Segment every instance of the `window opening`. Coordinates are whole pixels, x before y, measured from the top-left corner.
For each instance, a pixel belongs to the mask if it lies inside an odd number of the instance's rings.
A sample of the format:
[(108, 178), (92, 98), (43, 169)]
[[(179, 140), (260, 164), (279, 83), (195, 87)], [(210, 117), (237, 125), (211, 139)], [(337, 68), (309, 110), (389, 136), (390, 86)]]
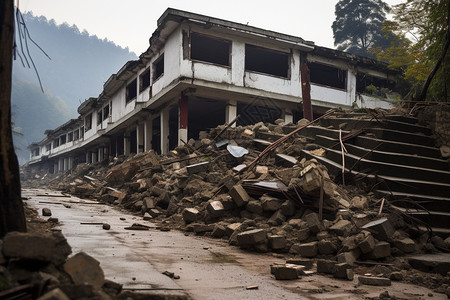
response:
[(62, 145), (66, 143), (66, 135), (64, 134), (65, 135), (61, 135), (60, 138), (60, 145)]
[(73, 132), (69, 132), (67, 138), (68, 142), (69, 142), (73, 141)]
[(102, 122), (102, 109), (100, 109), (97, 113), (97, 125), (100, 125)]
[(144, 91), (146, 88), (150, 86), (150, 68), (147, 68), (139, 77), (139, 91), (140, 93)]
[(126, 103), (130, 102), (131, 101), (137, 97), (137, 79), (134, 79), (131, 83), (127, 85), (126, 90)]
[(347, 75), (347, 71), (331, 66), (323, 64), (313, 62), (309, 62), (308, 65), (310, 73), (310, 79), (311, 83), (322, 85), (339, 89), (346, 90)]
[(195, 33), (191, 33), (190, 57), (191, 59), (220, 65), (225, 66), (230, 66), (231, 41), (215, 38)]
[(164, 54), (162, 54), (153, 64), (153, 82), (157, 81), (164, 73)]
[(92, 128), (92, 113), (91, 113), (85, 117), (85, 125), (84, 127), (86, 132)]
[(72, 139), (77, 140), (79, 139), (79, 130), (78, 129), (73, 132), (73, 136), (74, 138)]
[(247, 44), (245, 46), (245, 71), (252, 71), (261, 73), (285, 78), (289, 78), (289, 66), (290, 62), (289, 55), (290, 54), (282, 52)]

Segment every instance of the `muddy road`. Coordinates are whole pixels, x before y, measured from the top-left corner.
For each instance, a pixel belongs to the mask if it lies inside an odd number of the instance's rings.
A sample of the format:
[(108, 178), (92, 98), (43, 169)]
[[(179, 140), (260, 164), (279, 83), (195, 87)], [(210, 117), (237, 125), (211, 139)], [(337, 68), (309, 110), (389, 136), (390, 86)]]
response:
[[(123, 284), (124, 289), (146, 291), (157, 291), (163, 294), (190, 297), (194, 299), (368, 299), (378, 297), (383, 291), (388, 291), (390, 295), (402, 299), (448, 299), (445, 295), (435, 293), (425, 288), (404, 283), (394, 282), (388, 287), (376, 287), (357, 284), (357, 280), (351, 281), (336, 280), (329, 277), (318, 275), (304, 276), (300, 279), (291, 281), (277, 281), (270, 273), (270, 263), (285, 263), (285, 259), (278, 255), (251, 253), (243, 251), (236, 247), (228, 245), (227, 241), (189, 235), (176, 231), (162, 231), (157, 225), (125, 211), (96, 202), (63, 195), (55, 191), (36, 189), (24, 189), (22, 195), (28, 199), (24, 202), (39, 210), (39, 215), (44, 207), (50, 208), (54, 217), (59, 219), (60, 228), (72, 247), (73, 253), (83, 251), (96, 258), (103, 269), (106, 278)], [(148, 230), (128, 230), (135, 223), (148, 226)], [(178, 280), (162, 274), (166, 271), (173, 273)], [(108, 230), (103, 229), (104, 222), (112, 227)]]

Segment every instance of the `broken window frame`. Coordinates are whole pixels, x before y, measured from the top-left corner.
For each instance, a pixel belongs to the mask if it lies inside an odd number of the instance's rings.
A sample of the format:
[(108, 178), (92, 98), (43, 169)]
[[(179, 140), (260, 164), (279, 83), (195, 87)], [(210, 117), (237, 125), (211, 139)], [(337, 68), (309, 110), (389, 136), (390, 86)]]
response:
[(136, 99), (137, 97), (137, 78), (134, 78), (126, 87), (126, 104)]
[(109, 117), (110, 113), (110, 107), (108, 103), (107, 105), (103, 107), (103, 115), (102, 119), (103, 121), (107, 119)]
[[(219, 66), (224, 67), (231, 68), (232, 40), (223, 39), (195, 32), (191, 32), (189, 42), (189, 59), (192, 61), (196, 61), (200, 62)], [(222, 51), (224, 53), (218, 53)]]
[(84, 132), (85, 132), (89, 131), (92, 127), (92, 113), (90, 113), (85, 117), (84, 121), (84, 125), (85, 123), (84, 128), (85, 129)]
[(163, 52), (152, 64), (152, 68), (153, 72), (152, 71), (153, 82), (155, 82), (164, 75), (164, 54)]
[(145, 70), (139, 75), (139, 93), (141, 93), (151, 85), (151, 78), (150, 67)]
[(73, 131), (73, 140), (75, 141), (79, 139), (79, 129), (77, 129)]
[[(252, 44), (245, 44), (245, 59), (244, 66), (246, 72), (256, 73), (279, 78), (286, 79), (290, 79), (291, 75), (291, 54), (286, 52), (281, 51), (254, 45)], [(266, 63), (273, 63), (274, 59), (270, 59), (269, 55), (275, 55), (279, 56), (278, 60), (285, 59), (287, 60), (284, 63), (287, 69), (282, 71), (280, 69), (275, 71), (273, 68), (280, 68), (279, 66), (273, 65), (269, 66), (267, 65), (261, 64), (261, 57), (257, 60), (255, 57), (258, 53), (254, 53), (258, 51), (260, 56), (267, 56), (262, 60)], [(283, 58), (280, 57), (283, 56)]]
[[(348, 71), (332, 65), (320, 62), (312, 61), (308, 61), (308, 66), (310, 78), (310, 84), (323, 87), (334, 89), (342, 91), (347, 91)], [(330, 75), (336, 79), (330, 80), (326, 80), (331, 78)], [(331, 73), (337, 71), (337, 75)]]
[(97, 111), (97, 126), (100, 125), (101, 125), (103, 119), (102, 116), (102, 109), (101, 109)]
[(67, 140), (66, 134), (64, 134), (59, 137), (60, 141), (60, 145), (62, 145), (66, 144)]

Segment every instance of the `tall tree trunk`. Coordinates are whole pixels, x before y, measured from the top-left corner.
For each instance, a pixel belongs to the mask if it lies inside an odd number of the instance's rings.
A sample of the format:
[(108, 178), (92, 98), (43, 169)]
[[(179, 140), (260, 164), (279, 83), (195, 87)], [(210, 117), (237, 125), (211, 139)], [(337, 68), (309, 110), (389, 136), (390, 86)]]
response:
[(18, 160), (15, 153), (12, 139), (11, 122), (11, 102), (12, 58), (14, 26), (14, 9), (13, 0), (0, 0), (0, 82), (1, 86), (0, 91), (0, 238), (10, 231), (26, 231), (26, 225), (21, 197), (20, 181)]

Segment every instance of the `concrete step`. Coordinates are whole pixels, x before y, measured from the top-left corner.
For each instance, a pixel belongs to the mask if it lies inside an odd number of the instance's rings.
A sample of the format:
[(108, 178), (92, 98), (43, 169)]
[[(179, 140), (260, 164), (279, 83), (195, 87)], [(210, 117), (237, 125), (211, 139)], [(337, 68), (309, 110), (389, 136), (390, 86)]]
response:
[(373, 134), (376, 138), (391, 141), (401, 142), (415, 144), (432, 147), (435, 146), (436, 141), (434, 137), (416, 133), (412, 133), (395, 130), (380, 128), (371, 128), (366, 131), (363, 135)]
[[(450, 172), (448, 171), (438, 170), (414, 166), (410, 166), (392, 163), (378, 161), (360, 157), (350, 153), (345, 153), (345, 166), (352, 170), (361, 172), (368, 169), (370, 173), (375, 173), (379, 175), (383, 175), (415, 180), (425, 178), (429, 181), (445, 183), (450, 183)], [(325, 147), (327, 158), (342, 164), (342, 154), (340, 150), (333, 150)]]
[(325, 118), (320, 120), (320, 125), (324, 127), (328, 127), (330, 126), (336, 129), (342, 128), (342, 126), (345, 122), (343, 129), (348, 130), (359, 129), (382, 128), (389, 129), (406, 132), (415, 133), (421, 133), (427, 135), (432, 135), (431, 130), (427, 127), (422, 126), (415, 124), (408, 123), (392, 120), (385, 119), (381, 120), (372, 119), (361, 119), (339, 118)]
[[(349, 153), (371, 160), (389, 163), (394, 163), (408, 166), (426, 168), (446, 171), (450, 171), (450, 163), (446, 160), (408, 154), (403, 154), (392, 152), (388, 152), (369, 149), (353, 145), (354, 144), (344, 143), (346, 148)], [(340, 145), (337, 145), (339, 139), (335, 139), (317, 134), (316, 139), (316, 143), (322, 146), (329, 148), (334, 147), (333, 149), (340, 149)]]
[[(418, 180), (382, 175), (369, 174), (362, 172), (352, 172), (353, 175), (357, 175), (366, 180), (371, 181), (374, 185), (377, 184), (375, 189), (388, 190), (395, 192), (420, 194), (421, 195), (427, 195), (439, 197), (447, 197), (450, 193), (450, 184), (448, 183), (435, 182), (423, 180)], [(305, 157), (309, 159), (314, 158), (316, 159), (327, 167), (331, 176), (340, 176), (342, 171), (342, 165), (328, 158), (314, 155), (307, 150), (301, 150)], [(346, 174), (350, 174), (349, 166), (346, 166)]]
[(391, 201), (396, 202), (400, 200), (411, 200), (425, 208), (432, 211), (441, 211), (450, 212), (450, 198), (446, 197), (441, 197), (426, 195), (415, 194), (409, 193), (396, 192), (385, 190), (379, 189), (375, 191), (376, 195), (380, 197), (384, 197)]

